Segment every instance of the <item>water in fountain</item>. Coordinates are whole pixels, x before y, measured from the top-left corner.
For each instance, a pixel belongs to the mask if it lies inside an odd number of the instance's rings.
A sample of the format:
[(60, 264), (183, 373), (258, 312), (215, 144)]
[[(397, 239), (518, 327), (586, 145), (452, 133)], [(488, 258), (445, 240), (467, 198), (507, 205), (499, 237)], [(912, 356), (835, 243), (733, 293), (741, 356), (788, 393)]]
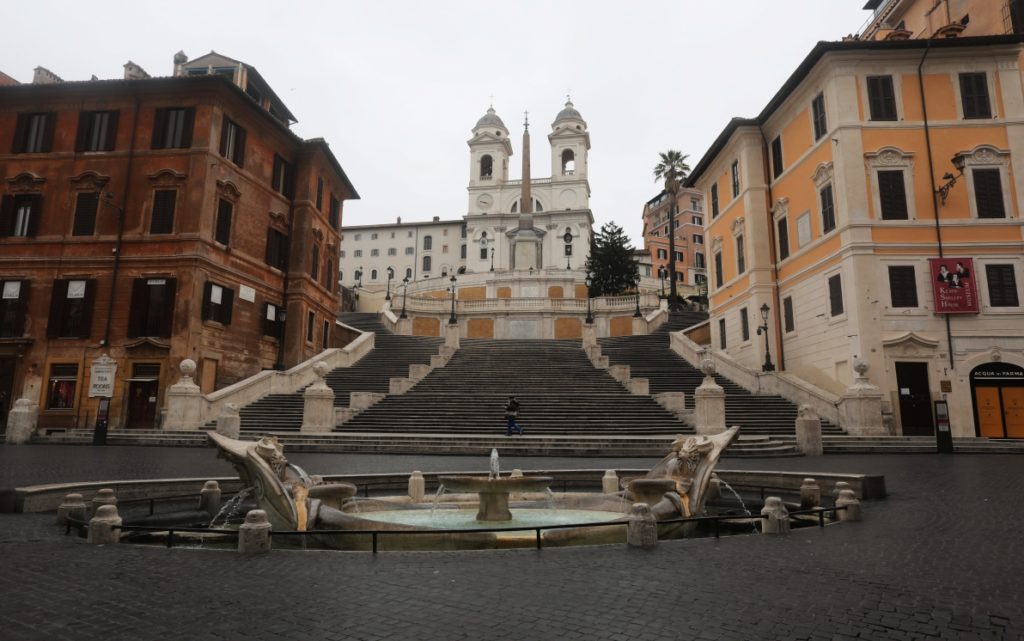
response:
[[(751, 516), (751, 512), (747, 508), (742, 498), (724, 479), (720, 479), (722, 485), (733, 494), (740, 504), (742, 510), (747, 516)], [(755, 524), (753, 528), (755, 533), (759, 532)]]
[(227, 501), (209, 523), (208, 528), (213, 529), (218, 519), (224, 514), (223, 524), (227, 525), (231, 518), (236, 516), (242, 502), (254, 489), (253, 486), (240, 489), (237, 494)]
[(549, 509), (555, 509), (556, 507), (555, 500), (555, 496), (549, 486), (545, 490), (548, 496), (547, 507)]
[(445, 486), (443, 484), (439, 484), (438, 489), (433, 500), (432, 505), (430, 512), (431, 517), (432, 517), (445, 490)]
[(489, 479), (493, 480), (500, 477), (500, 472), (498, 452), (496, 448), (493, 448), (490, 457), (490, 470)]

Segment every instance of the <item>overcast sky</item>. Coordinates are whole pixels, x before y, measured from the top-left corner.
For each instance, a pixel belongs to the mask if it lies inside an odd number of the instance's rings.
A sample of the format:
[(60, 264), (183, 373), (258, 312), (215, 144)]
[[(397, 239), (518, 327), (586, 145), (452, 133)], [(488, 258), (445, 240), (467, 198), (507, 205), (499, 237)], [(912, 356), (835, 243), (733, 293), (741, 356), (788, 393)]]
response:
[(18, 3), (16, 27), (6, 29), (0, 69), (22, 82), (31, 82), (34, 67), (42, 65), (67, 80), (121, 77), (123, 64), (130, 58), (155, 76), (170, 75), (178, 49), (193, 58), (213, 50), (255, 66), (298, 118), (297, 134), (327, 139), (362, 198), (345, 204), (345, 225), (464, 216), (467, 210), (468, 138), (491, 101), (511, 131), (514, 147), (512, 178), (519, 178), (523, 110), (530, 110), (534, 178), (551, 175), (547, 134), (569, 91), (591, 134), (590, 170), (591, 204), (597, 225), (614, 219), (640, 247), (642, 204), (660, 190), (650, 175), (660, 150), (681, 149), (694, 165), (732, 116), (755, 116), (818, 40), (836, 40), (858, 29), (868, 16), (861, 0), (695, 0), (614, 2), (606, 0), (496, 2), (433, 0), (197, 2), (193, 0), (78, 3), (36, 0)]

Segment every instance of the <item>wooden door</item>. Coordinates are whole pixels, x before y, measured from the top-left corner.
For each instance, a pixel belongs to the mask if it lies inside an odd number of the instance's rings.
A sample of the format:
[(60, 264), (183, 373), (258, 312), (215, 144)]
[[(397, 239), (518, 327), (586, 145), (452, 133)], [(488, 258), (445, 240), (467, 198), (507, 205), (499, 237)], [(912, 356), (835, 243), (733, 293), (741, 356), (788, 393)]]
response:
[(1003, 414), (1000, 401), (1000, 387), (975, 387), (975, 400), (977, 409), (979, 436), (993, 438), (1003, 438)]
[(1001, 387), (1002, 396), (1003, 416), (1005, 423), (1006, 437), (1011, 438), (1024, 438), (1024, 387)]
[(895, 362), (900, 410), (900, 419), (903, 435), (934, 435), (931, 397), (929, 389), (927, 363)]
[(158, 381), (154, 380), (146, 381), (132, 381), (129, 386), (128, 413), (127, 428), (150, 429), (155, 427), (157, 400)]

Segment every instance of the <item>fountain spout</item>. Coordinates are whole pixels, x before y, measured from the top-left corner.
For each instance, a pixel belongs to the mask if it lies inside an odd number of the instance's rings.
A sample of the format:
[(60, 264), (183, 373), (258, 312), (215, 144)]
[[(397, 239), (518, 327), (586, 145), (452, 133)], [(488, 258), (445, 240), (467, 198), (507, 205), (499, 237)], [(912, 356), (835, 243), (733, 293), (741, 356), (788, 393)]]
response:
[(490, 468), (489, 479), (492, 480), (500, 478), (500, 474), (499, 457), (497, 449), (493, 447), (490, 457)]

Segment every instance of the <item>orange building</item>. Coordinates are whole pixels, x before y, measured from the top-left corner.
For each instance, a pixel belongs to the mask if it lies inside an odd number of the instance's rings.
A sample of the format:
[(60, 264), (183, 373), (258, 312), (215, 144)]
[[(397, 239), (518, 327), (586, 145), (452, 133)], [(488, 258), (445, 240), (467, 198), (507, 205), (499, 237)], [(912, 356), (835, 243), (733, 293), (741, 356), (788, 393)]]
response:
[[(854, 380), (853, 364), (867, 364), (867, 380), (882, 393), (882, 410), (892, 434), (934, 434), (936, 401), (947, 402), (954, 436), (1024, 437), (1024, 235), (1021, 198), (1024, 192), (1024, 94), (1020, 66), (1024, 37), (1011, 35), (933, 39), (856, 40), (818, 43), (756, 119), (733, 119), (693, 170), (686, 184), (703, 192), (706, 199), (712, 347), (720, 356), (756, 371), (765, 366), (767, 346), (778, 370), (837, 395), (866, 384)], [(757, 336), (764, 308), (768, 314), (767, 336)]]
[(863, 8), (873, 12), (857, 37), (866, 40), (882, 40), (891, 39), (965, 37), (1018, 33), (1024, 33), (1024, 0), (869, 0)]
[[(693, 189), (680, 189), (677, 195), (677, 205), (673, 223), (675, 236), (674, 241), (676, 255), (675, 265), (678, 285), (701, 286), (706, 280), (706, 266), (704, 246), (704, 228), (703, 193)], [(652, 275), (657, 278), (663, 269), (667, 283), (669, 273), (669, 195), (663, 191), (646, 203), (643, 212), (643, 230), (644, 248), (651, 253)]]
[(191, 61), (177, 54), (173, 77), (151, 78), (134, 63), (126, 64), (124, 79), (67, 83), (44, 69), (37, 69), (34, 83), (0, 87), (0, 291), (0, 416), (6, 418), (11, 399), (24, 397), (38, 403), (40, 428), (92, 427), (103, 397), (92, 376), (94, 362), (106, 353), (117, 370), (109, 386), (109, 427), (157, 427), (166, 388), (178, 380), (177, 364), (189, 357), (199, 364), (199, 384), (208, 393), (271, 367), (289, 367), (310, 357), (329, 344), (339, 300), (336, 271), (343, 200), (359, 197), (324, 140), (302, 140), (289, 129), (294, 117), (253, 67), (213, 53)]

